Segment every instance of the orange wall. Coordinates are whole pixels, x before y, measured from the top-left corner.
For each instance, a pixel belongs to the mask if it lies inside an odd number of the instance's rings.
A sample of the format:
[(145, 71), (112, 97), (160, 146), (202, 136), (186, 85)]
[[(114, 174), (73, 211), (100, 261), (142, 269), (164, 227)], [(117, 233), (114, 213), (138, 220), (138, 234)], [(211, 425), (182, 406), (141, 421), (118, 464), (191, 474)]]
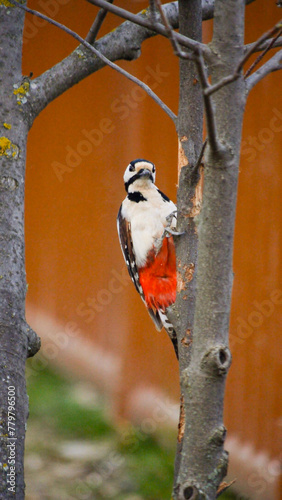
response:
[[(161, 387), (174, 399), (178, 399), (178, 370), (171, 345), (164, 333), (157, 333), (131, 283), (123, 277), (120, 285), (112, 279), (125, 270), (116, 232), (116, 213), (125, 194), (122, 179), (123, 171), (130, 160), (141, 157), (152, 160), (157, 166), (157, 185), (172, 198), (176, 200), (177, 164), (177, 140), (173, 125), (170, 120), (155, 104), (121, 76), (106, 68), (79, 84), (48, 106), (37, 119), (30, 133), (28, 148), (26, 200), (26, 261), (28, 285), (28, 310), (31, 323), (37, 319), (35, 311), (39, 311), (66, 325), (71, 321), (86, 339), (116, 355), (121, 361), (119, 393), (115, 402), (121, 412), (127, 412), (128, 396), (135, 387), (151, 385)], [(233, 362), (228, 381), (226, 411), (226, 422), (229, 432), (253, 443), (258, 450), (266, 448), (275, 456), (278, 452), (278, 341), (281, 306), (273, 291), (282, 289), (279, 272), (281, 183), (279, 168), (281, 161), (282, 104), (278, 89), (281, 76), (277, 73), (269, 76), (253, 90), (249, 99), (245, 118), (236, 227), (234, 266), (235, 274), (231, 325)], [(156, 38), (143, 43), (141, 58), (134, 62), (120, 62), (122, 66), (141, 78), (150, 74), (150, 83), (159, 96), (176, 112), (178, 95), (178, 64), (167, 40)], [(24, 75), (33, 72), (35, 77), (65, 56), (77, 45), (70, 37), (51, 26), (38, 27), (29, 16), (24, 54)], [(280, 18), (274, 3), (259, 0), (247, 8), (247, 41), (253, 41)], [(63, 6), (58, 0), (55, 18), (85, 36), (93, 18), (94, 8), (86, 2), (78, 9), (77, 2), (71, 0)], [(98, 142), (91, 148), (84, 141), (87, 133), (93, 129)], [(108, 16), (104, 28), (105, 32), (119, 23), (114, 17)], [(146, 6), (146, 2), (134, 2), (136, 12)], [(58, 175), (58, 163), (70, 170)], [(122, 1), (121, 6), (132, 7), (133, 2)], [(37, 2), (30, 0), (30, 7), (38, 7)], [(269, 309), (259, 313), (264, 304)], [(265, 304), (272, 298), (273, 305)], [(75, 158), (69, 155), (75, 150)]]

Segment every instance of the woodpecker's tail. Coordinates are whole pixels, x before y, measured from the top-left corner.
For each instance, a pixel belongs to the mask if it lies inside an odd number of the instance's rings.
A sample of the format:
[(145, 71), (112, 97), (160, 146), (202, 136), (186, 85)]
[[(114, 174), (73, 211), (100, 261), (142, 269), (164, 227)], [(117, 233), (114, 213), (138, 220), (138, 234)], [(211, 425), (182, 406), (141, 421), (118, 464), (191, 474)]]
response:
[(169, 320), (167, 316), (163, 310), (158, 309), (158, 314), (164, 328), (168, 334), (173, 344), (177, 359), (179, 359), (178, 354), (178, 346), (177, 337), (176, 333), (172, 324)]

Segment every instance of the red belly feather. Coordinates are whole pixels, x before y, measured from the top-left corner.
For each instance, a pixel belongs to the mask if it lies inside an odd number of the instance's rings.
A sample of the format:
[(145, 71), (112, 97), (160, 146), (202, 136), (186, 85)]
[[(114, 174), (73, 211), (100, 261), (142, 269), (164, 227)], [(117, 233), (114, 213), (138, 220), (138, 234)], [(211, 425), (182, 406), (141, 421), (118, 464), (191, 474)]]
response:
[(176, 296), (176, 287), (177, 283), (176, 272), (176, 261), (174, 241), (172, 236), (164, 237), (161, 249), (157, 255), (150, 255), (145, 266), (139, 269), (139, 277), (140, 283), (143, 289), (147, 306), (151, 308), (153, 307), (163, 310), (175, 302)]

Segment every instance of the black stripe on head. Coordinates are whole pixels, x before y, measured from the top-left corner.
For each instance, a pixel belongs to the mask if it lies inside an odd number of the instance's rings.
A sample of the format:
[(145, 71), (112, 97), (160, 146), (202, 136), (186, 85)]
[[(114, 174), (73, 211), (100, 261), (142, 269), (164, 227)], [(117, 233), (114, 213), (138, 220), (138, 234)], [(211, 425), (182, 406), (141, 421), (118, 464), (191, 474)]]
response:
[(160, 195), (162, 196), (163, 200), (169, 202), (170, 200), (163, 192), (158, 189), (157, 189)]
[[(128, 193), (128, 190), (129, 186), (141, 177), (142, 177), (142, 172), (146, 169), (140, 169), (138, 173), (131, 177), (125, 184), (125, 188)], [(153, 175), (150, 172), (150, 175), (148, 177), (151, 181), (152, 182), (154, 183)], [(134, 160), (137, 161), (141, 161), (139, 160)]]
[(128, 193), (127, 198), (131, 201), (138, 203), (142, 201), (147, 201), (147, 199), (143, 196), (141, 192), (137, 191), (136, 192)]

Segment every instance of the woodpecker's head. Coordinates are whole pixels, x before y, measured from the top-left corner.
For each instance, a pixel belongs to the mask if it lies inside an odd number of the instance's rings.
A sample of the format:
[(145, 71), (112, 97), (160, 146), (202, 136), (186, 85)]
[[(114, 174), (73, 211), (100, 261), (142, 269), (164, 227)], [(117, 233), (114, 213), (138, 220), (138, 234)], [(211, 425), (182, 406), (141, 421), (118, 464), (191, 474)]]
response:
[(155, 182), (155, 166), (152, 162), (142, 159), (137, 159), (131, 162), (130, 162), (125, 171), (124, 175), (124, 179), (125, 187), (126, 191), (134, 191), (134, 189), (138, 189), (147, 187), (151, 184)]

